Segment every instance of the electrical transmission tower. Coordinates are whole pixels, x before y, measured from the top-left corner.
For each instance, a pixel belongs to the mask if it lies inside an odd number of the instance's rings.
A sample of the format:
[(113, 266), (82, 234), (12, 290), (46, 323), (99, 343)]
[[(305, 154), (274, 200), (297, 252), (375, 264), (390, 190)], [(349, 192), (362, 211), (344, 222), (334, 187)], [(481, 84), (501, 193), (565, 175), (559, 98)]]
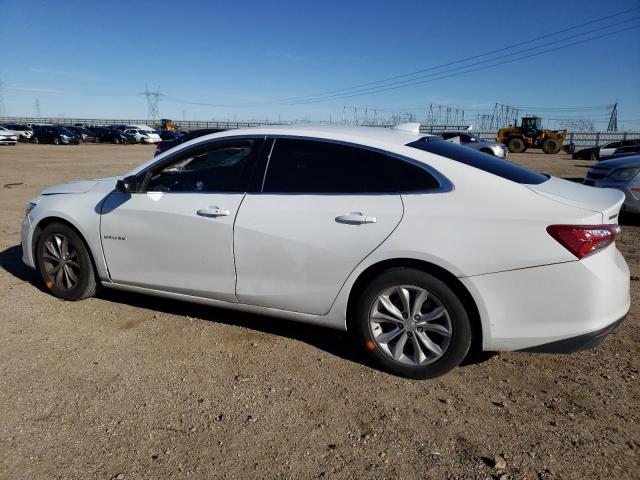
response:
[(4, 116), (8, 115), (7, 114), (4, 101), (4, 89), (6, 85), (2, 80), (0, 77), (0, 117)]
[(613, 106), (610, 117), (609, 122), (607, 129), (607, 131), (614, 132), (618, 130), (617, 119), (617, 101)]
[(149, 89), (148, 85), (145, 85), (145, 91), (140, 93), (140, 94), (145, 96), (147, 104), (147, 119), (155, 121), (159, 120), (159, 105), (160, 97), (164, 95), (159, 91), (159, 87), (154, 91)]
[(36, 118), (41, 118), (41, 112), (39, 99), (36, 98), (35, 103)]

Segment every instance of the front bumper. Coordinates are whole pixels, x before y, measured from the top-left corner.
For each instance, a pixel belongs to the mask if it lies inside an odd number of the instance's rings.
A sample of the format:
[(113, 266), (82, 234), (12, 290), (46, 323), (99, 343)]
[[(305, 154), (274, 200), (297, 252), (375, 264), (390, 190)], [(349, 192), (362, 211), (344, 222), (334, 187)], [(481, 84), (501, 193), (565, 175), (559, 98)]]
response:
[(13, 136), (13, 137), (8, 136), (6, 137), (0, 137), (0, 144), (15, 144), (17, 141), (17, 137)]

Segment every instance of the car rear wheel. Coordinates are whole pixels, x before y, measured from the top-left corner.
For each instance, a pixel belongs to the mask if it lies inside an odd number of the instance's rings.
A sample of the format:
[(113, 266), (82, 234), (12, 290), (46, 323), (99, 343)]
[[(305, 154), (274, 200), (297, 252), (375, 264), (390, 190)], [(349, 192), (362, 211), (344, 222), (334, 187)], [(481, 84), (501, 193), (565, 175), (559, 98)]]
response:
[(59, 138), (55, 137), (53, 139), (53, 144), (58, 145), (60, 144), (60, 142)]
[(97, 136), (96, 136), (94, 140), (94, 143), (101, 143), (101, 138)]
[(507, 144), (508, 150), (512, 153), (523, 153), (526, 148), (526, 146), (524, 142), (521, 138), (512, 138), (508, 140)]
[(361, 295), (357, 303), (353, 327), (356, 338), (367, 354), (380, 366), (391, 373), (405, 377), (419, 379), (433, 378), (445, 374), (462, 362), (471, 345), (471, 330), (469, 318), (463, 304), (454, 292), (441, 280), (423, 271), (406, 268), (395, 268), (386, 271), (372, 282)]
[(54, 223), (47, 226), (39, 236), (36, 248), (38, 268), (46, 287), (53, 295), (66, 300), (80, 300), (92, 296), (96, 290), (96, 279), (93, 264), (87, 248), (82, 240), (74, 230), (65, 224)]

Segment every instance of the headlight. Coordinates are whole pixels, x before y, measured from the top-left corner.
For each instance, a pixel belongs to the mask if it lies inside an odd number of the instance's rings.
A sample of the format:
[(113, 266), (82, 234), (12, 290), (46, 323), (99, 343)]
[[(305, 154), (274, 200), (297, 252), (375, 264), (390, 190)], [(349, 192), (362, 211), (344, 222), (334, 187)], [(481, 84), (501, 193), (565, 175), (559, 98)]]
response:
[(640, 172), (640, 168), (623, 168), (613, 171), (608, 177), (613, 180), (624, 181), (628, 181), (632, 179)]

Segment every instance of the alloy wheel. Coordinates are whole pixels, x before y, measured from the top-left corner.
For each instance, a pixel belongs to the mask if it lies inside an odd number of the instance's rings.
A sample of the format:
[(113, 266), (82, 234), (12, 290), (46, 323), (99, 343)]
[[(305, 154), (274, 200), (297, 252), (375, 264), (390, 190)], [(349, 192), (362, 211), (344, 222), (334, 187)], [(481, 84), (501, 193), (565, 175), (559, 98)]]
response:
[(50, 282), (55, 285), (58, 289), (66, 291), (72, 290), (78, 283), (80, 278), (80, 265), (77, 250), (65, 235), (58, 233), (54, 233), (47, 238), (44, 243), (44, 250), (42, 256), (48, 287)]
[(395, 361), (410, 366), (422, 366), (430, 364), (443, 357), (450, 345), (453, 333), (451, 319), (448, 311), (439, 299), (423, 288), (410, 285), (399, 285), (387, 289), (380, 293), (373, 302), (369, 312), (369, 325), (375, 341), (380, 350)]

